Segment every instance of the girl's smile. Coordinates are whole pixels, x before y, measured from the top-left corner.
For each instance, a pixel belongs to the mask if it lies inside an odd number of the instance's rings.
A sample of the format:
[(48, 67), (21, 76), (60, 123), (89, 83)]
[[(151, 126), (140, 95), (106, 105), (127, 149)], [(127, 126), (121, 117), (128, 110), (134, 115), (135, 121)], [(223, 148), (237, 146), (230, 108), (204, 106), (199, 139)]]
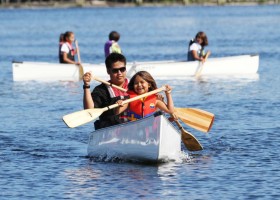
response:
[(134, 90), (137, 94), (141, 95), (139, 94), (143, 94), (149, 92), (149, 83), (146, 81), (140, 76), (136, 76), (134, 83)]

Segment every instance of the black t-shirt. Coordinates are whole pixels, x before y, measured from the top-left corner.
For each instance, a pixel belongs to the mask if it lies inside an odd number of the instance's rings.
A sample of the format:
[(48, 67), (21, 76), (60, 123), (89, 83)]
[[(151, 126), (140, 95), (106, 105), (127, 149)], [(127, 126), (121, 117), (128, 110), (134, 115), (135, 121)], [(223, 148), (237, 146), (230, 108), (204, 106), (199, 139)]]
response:
[[(103, 108), (111, 105), (116, 103), (116, 101), (121, 99), (121, 97), (113, 97), (112, 99), (106, 85), (105, 84), (101, 84), (97, 86), (96, 86), (92, 92), (91, 94), (94, 102), (94, 107), (97, 108)], [(114, 110), (115, 109), (111, 109), (109, 110), (104, 112), (100, 115), (99, 120), (98, 120), (94, 123), (95, 127), (96, 130), (102, 128), (103, 128), (114, 125), (119, 124), (123, 122), (123, 118), (120, 116), (123, 114), (117, 115), (115, 115)], [(129, 98), (129, 96), (126, 96), (125, 99)]]

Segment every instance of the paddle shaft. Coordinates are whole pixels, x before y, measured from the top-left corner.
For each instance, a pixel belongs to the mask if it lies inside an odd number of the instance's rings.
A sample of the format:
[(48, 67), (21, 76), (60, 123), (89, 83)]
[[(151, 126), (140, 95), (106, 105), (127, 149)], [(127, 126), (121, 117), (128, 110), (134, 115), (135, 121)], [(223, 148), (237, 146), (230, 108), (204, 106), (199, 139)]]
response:
[(127, 90), (123, 88), (109, 82), (103, 80), (97, 77), (93, 76), (93, 79), (97, 81), (105, 84), (106, 85), (114, 87), (124, 92), (127, 92)]
[(78, 42), (79, 41), (75, 40), (75, 45), (77, 50), (78, 62), (81, 63), (80, 53), (79, 49)]
[(130, 77), (131, 77), (133, 72), (136, 72), (136, 70), (135, 70), (137, 66), (138, 65), (134, 62), (131, 67), (129, 71), (127, 72), (127, 76)]
[[(149, 96), (153, 94), (159, 93), (160, 92), (167, 89), (165, 88), (167, 87), (163, 86), (162, 87), (144, 94), (136, 96), (132, 98), (128, 99), (124, 101), (123, 100), (123, 104), (126, 104), (142, 98)], [(112, 105), (111, 105), (102, 109), (106, 110), (104, 111), (109, 110), (115, 108), (119, 106), (119, 104), (114, 104)]]
[(81, 81), (84, 74), (83, 65), (82, 67), (81, 61), (80, 52), (78, 44), (78, 42), (79, 41), (75, 40), (75, 45), (77, 50), (78, 62), (80, 63), (79, 66), (79, 78)]
[(195, 75), (197, 77), (201, 75), (202, 70), (204, 66), (204, 64), (208, 58), (210, 54), (209, 50), (206, 54), (205, 59), (204, 57), (204, 62), (200, 62), (199, 68), (198, 69)]

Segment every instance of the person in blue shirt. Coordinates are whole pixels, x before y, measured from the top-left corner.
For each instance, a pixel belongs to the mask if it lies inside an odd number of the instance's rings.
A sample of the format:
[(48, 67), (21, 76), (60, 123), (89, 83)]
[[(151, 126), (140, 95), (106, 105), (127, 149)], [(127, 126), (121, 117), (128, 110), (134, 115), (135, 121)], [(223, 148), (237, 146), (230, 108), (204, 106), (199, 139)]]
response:
[(113, 32), (110, 32), (109, 36), (109, 40), (105, 43), (104, 47), (105, 59), (109, 54), (113, 53), (117, 53), (121, 54), (122, 52), (122, 51), (118, 43), (118, 42), (120, 38), (120, 34), (116, 31), (111, 31)]

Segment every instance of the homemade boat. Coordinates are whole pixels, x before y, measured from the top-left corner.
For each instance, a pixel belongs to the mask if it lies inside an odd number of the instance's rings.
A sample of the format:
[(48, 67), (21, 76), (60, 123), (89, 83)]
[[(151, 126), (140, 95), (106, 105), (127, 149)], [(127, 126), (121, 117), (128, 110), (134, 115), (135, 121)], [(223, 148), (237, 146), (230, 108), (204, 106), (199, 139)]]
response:
[[(259, 55), (242, 55), (240, 56), (236, 56), (216, 58), (210, 58), (203, 64), (197, 61), (193, 61), (189, 62), (185, 61), (166, 61), (144, 62), (139, 62), (127, 63), (127, 76), (131, 78), (135, 72), (143, 70), (148, 71), (154, 78), (161, 79), (165, 79), (184, 78), (188, 76), (195, 76), (199, 70), (201, 76), (222, 75), (239, 75), (237, 74), (245, 75), (256, 74), (259, 67)], [(68, 64), (33, 62), (12, 62), (13, 72), (13, 81), (27, 81), (31, 80), (38, 81), (79, 81), (83, 74), (83, 72), (91, 71), (97, 77), (108, 79), (109, 77), (106, 71), (105, 64), (91, 64), (85, 63), (80, 66)]]
[(88, 156), (100, 159), (112, 159), (116, 158), (130, 161), (143, 162), (165, 162), (173, 160), (177, 160), (180, 156), (181, 150), (181, 135), (169, 121), (162, 115), (155, 115), (135, 121), (113, 126), (95, 131), (90, 134), (88, 146)]

